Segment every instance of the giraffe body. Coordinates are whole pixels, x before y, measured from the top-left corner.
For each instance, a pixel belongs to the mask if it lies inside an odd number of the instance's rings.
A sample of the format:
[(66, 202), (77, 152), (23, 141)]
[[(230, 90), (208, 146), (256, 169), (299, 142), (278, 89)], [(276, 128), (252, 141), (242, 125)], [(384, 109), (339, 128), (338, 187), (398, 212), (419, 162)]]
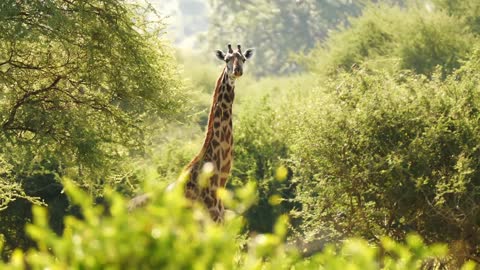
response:
[[(232, 108), (235, 95), (235, 79), (239, 77), (243, 74), (243, 63), (253, 54), (253, 50), (247, 50), (244, 56), (238, 44), (238, 51), (234, 52), (229, 44), (229, 52), (226, 54), (217, 50), (217, 57), (225, 61), (226, 65), (217, 82), (214, 93), (212, 105), (210, 111), (205, 141), (199, 154), (187, 165), (186, 169), (189, 173), (189, 178), (186, 184), (185, 189), (186, 197), (192, 200), (201, 202), (206, 206), (213, 220), (220, 222), (223, 218), (225, 210), (223, 203), (217, 196), (217, 189), (225, 187), (229, 176), (233, 161), (233, 137), (232, 114)], [(201, 185), (199, 178), (202, 172), (207, 166), (211, 175), (205, 186)]]
[[(224, 206), (217, 197), (217, 189), (225, 187), (229, 175), (233, 160), (232, 156), (233, 144), (232, 107), (234, 99), (234, 80), (229, 79), (228, 74), (224, 71), (217, 82), (209, 119), (207, 132), (203, 147), (199, 154), (187, 165), (186, 169), (190, 171), (190, 177), (186, 184), (185, 191), (188, 198), (194, 200), (199, 201), (205, 204), (214, 220), (219, 220), (224, 215)], [(208, 170), (208, 172), (202, 172), (212, 174), (206, 186), (202, 186), (198, 179), (203, 170)]]

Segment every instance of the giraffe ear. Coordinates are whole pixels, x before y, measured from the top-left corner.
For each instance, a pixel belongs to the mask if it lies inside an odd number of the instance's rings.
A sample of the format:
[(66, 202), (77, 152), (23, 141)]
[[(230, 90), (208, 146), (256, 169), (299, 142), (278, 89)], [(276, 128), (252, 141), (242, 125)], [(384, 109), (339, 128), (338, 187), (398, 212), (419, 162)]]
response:
[(216, 50), (215, 55), (216, 53), (216, 57), (220, 60), (224, 61), (225, 59), (225, 54), (224, 52), (220, 50)]
[(244, 55), (246, 59), (250, 59), (253, 55), (254, 53), (254, 49), (252, 48), (250, 48), (246, 50), (244, 54)]

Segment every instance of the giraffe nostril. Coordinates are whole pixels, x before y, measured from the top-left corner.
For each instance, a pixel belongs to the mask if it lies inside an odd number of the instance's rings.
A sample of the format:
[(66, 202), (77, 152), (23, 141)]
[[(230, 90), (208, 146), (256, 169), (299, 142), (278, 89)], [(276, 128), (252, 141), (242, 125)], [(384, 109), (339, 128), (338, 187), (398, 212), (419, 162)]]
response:
[(243, 73), (241, 69), (242, 68), (235, 68), (234, 70), (234, 74), (238, 76), (241, 76)]

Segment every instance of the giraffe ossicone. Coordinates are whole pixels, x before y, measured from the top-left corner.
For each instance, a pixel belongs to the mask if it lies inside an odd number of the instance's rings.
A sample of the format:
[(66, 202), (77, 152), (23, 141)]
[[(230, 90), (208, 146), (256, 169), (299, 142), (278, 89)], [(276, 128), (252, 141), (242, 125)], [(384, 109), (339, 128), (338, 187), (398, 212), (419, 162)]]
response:
[[(247, 49), (242, 53), (241, 45), (237, 45), (237, 49), (235, 52), (230, 44), (228, 44), (226, 53), (219, 49), (215, 53), (217, 58), (225, 62), (225, 65), (216, 83), (213, 95), (213, 100), (211, 105), (205, 139), (202, 147), (198, 154), (193, 158), (183, 171), (181, 178), (186, 176), (186, 179), (182, 181), (178, 180), (166, 189), (173, 189), (173, 186), (180, 183), (184, 185), (185, 196), (191, 200), (199, 202), (207, 208), (210, 215), (214, 221), (222, 222), (225, 212), (225, 208), (222, 201), (218, 196), (217, 191), (225, 188), (231, 169), (233, 162), (233, 136), (232, 113), (233, 104), (235, 96), (235, 80), (243, 75), (243, 66), (246, 61), (252, 57), (254, 53), (254, 49)], [(136, 198), (132, 199), (129, 209), (135, 208), (135, 199), (143, 204), (147, 201), (144, 194)]]

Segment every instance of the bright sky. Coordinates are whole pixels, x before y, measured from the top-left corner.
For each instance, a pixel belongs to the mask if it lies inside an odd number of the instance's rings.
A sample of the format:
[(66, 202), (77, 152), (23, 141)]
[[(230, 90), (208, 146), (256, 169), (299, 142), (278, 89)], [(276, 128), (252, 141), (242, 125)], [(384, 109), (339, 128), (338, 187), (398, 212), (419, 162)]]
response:
[(196, 35), (207, 30), (208, 24), (208, 0), (146, 0), (154, 6), (161, 16), (166, 17), (166, 22), (170, 25), (169, 30), (170, 37), (178, 47), (193, 48)]

